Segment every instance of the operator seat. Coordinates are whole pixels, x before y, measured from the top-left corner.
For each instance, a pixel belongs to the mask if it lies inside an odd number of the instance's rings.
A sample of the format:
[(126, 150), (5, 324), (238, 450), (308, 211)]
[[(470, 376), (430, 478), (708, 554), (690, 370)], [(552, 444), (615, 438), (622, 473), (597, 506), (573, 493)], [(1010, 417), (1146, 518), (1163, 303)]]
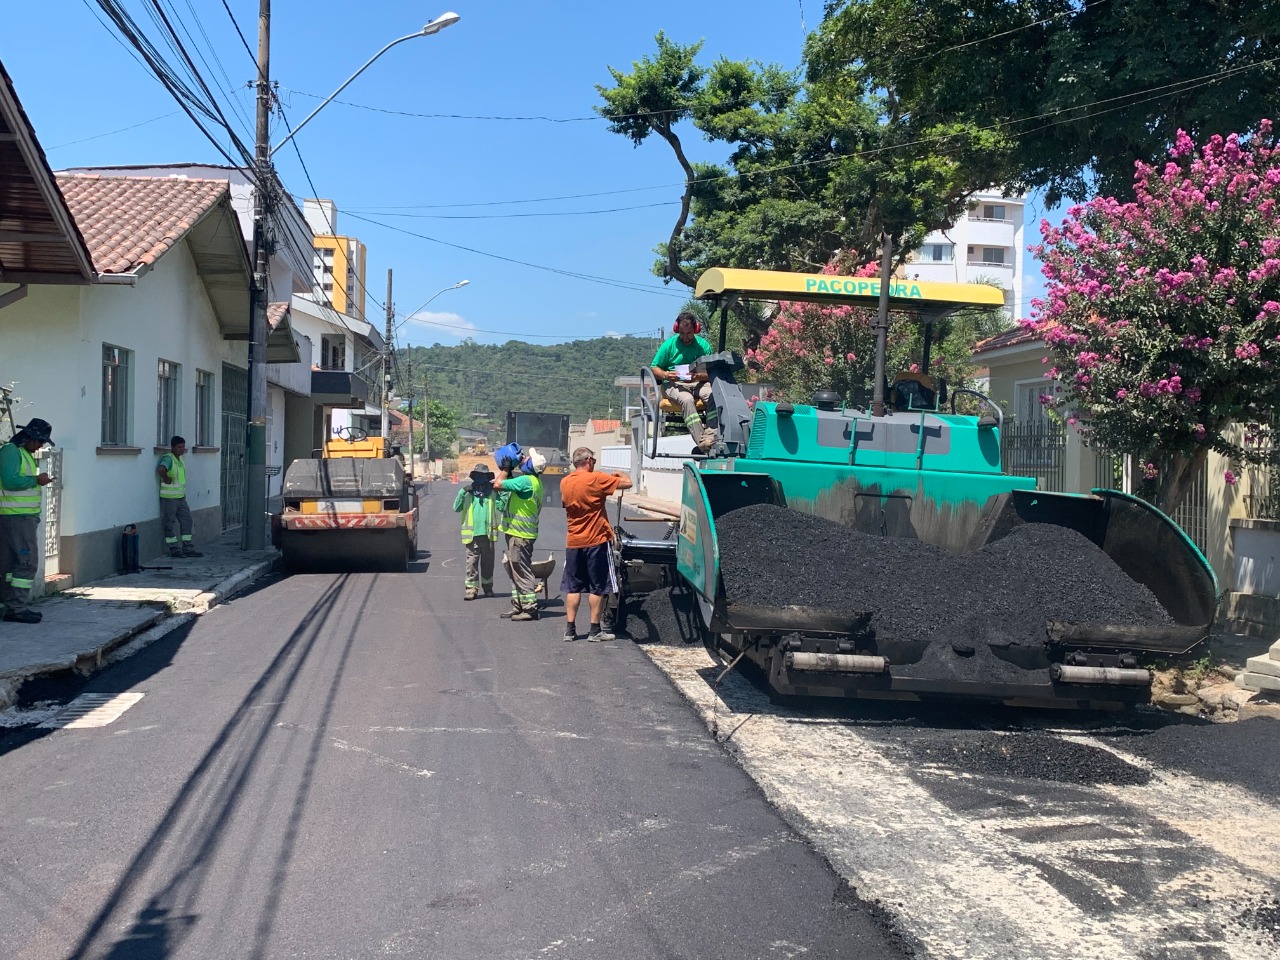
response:
[(896, 411), (922, 410), (935, 411), (940, 408), (940, 404), (946, 402), (946, 382), (927, 374), (911, 372), (902, 372), (896, 376), (889, 390), (889, 404)]

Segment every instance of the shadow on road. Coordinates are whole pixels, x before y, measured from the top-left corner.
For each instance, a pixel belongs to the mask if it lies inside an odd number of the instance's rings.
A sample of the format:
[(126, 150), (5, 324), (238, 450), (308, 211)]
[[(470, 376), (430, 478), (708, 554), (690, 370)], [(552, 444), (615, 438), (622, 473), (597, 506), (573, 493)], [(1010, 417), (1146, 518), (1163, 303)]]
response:
[[(271, 767), (269, 781), (260, 769), (266, 747), (305, 667), (312, 658), (341, 601), (348, 598), (349, 576), (337, 577), (303, 617), (213, 741), (72, 952), (68, 960), (164, 960), (173, 956), (198, 925), (201, 894), (240, 813), (253, 814), (254, 823), (245, 825), (263, 834), (266, 821), (261, 815), (266, 805), (245, 809), (246, 792), (251, 785), (275, 795), (282, 792), (281, 766)], [(261, 859), (272, 844), (275, 848), (266, 898), (257, 904), (257, 917), (243, 917), (245, 930), (253, 929), (251, 957), (264, 959), (294, 851), (330, 716), (358, 628), (377, 579), (360, 582), (369, 586), (337, 651), (324, 644), (323, 651), (338, 657), (293, 785), (284, 830), (252, 838), (255, 859)], [(220, 873), (239, 889), (249, 880), (240, 864), (224, 864)], [(226, 901), (253, 902), (233, 889), (224, 896)], [(130, 924), (126, 934), (115, 934), (125, 922)]]

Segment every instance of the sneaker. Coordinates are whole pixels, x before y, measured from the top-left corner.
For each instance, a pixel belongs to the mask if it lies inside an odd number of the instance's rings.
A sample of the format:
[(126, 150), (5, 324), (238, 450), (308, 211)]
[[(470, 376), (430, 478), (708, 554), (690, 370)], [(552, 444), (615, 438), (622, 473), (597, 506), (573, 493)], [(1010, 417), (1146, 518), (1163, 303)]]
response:
[(594, 625), (587, 637), (588, 642), (599, 642), (612, 641), (616, 639), (615, 634), (606, 631)]
[(564, 642), (575, 642), (578, 638), (576, 633), (576, 629), (572, 624), (566, 627), (563, 638)]
[(184, 548), (181, 556), (185, 558), (196, 558), (203, 557), (204, 553), (188, 548)]
[(22, 611), (6, 611), (3, 617), (3, 622), (13, 622), (29, 624), (35, 624), (41, 622), (42, 618), (42, 614), (32, 610), (24, 610)]
[(518, 612), (513, 613), (510, 618), (514, 622), (520, 622), (537, 621), (539, 617), (536, 611), (531, 611), (523, 610)]
[(463, 597), (464, 601), (472, 601), (476, 599), (478, 594), (476, 588), (467, 588), (464, 593)]
[(494, 589), (487, 587), (482, 591), (485, 598), (490, 598), (495, 596)]

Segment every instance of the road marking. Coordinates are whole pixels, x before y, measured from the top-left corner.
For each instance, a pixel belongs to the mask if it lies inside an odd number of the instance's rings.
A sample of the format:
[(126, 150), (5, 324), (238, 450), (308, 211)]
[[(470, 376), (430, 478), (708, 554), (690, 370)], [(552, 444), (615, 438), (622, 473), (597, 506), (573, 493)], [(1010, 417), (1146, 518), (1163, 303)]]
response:
[(54, 715), (37, 726), (41, 729), (82, 729), (103, 727), (118, 719), (122, 714), (143, 698), (143, 693), (121, 693), (117, 694), (81, 694)]
[[(970, 960), (1109, 960), (1120, 957), (1209, 957), (1255, 960), (1274, 957), (1275, 944), (1240, 925), (1238, 899), (1280, 880), (1280, 842), (1265, 836), (1265, 824), (1280, 821), (1280, 808), (1240, 789), (1156, 770), (1146, 785), (1083, 785), (957, 772), (946, 764), (905, 764), (893, 743), (850, 723), (816, 721), (770, 705), (765, 695), (741, 677), (729, 675), (717, 699), (705, 676), (712, 663), (704, 651), (646, 646), (645, 650), (710, 726), (715, 707), (721, 731), (738, 729), (727, 745), (773, 804), (867, 900), (879, 900), (903, 933), (928, 955)], [(1220, 805), (1234, 814), (1229, 823), (1213, 815)]]
[(434, 771), (416, 768), (384, 756), (363, 747), (357, 746), (336, 738), (330, 738), (330, 744), (338, 749), (363, 755), (367, 757), (376, 764), (408, 773), (415, 776), (427, 778), (434, 776)]

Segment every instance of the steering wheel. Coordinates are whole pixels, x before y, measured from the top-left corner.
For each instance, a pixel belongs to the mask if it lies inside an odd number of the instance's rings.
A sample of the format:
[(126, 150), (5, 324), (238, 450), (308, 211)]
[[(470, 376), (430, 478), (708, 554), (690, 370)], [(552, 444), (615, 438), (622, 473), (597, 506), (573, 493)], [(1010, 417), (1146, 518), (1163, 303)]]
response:
[(340, 428), (336, 433), (339, 439), (349, 442), (356, 442), (364, 440), (369, 436), (368, 432), (361, 428), (348, 426)]
[(959, 395), (963, 394), (973, 396), (984, 406), (990, 409), (991, 413), (984, 413), (979, 419), (979, 426), (994, 426), (998, 428), (1002, 427), (1004, 416), (1002, 408), (989, 397), (977, 391), (965, 388), (952, 388), (950, 402), (950, 412), (954, 415), (956, 411), (956, 401)]

